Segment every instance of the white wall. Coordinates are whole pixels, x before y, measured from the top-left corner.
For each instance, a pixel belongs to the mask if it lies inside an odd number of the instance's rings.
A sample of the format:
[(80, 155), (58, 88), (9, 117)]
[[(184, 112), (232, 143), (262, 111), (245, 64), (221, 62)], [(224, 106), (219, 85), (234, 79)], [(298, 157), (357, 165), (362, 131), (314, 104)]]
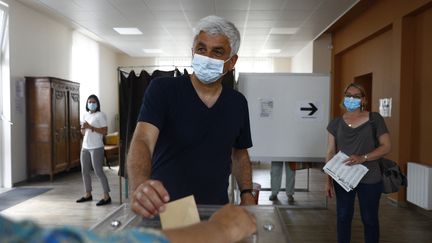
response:
[(119, 131), (118, 122), (115, 118), (118, 113), (119, 115), (119, 106), (118, 99), (119, 101), (118, 76), (117, 69), (118, 65), (117, 60), (118, 54), (113, 52), (112, 49), (102, 45), (99, 45), (99, 84), (100, 82), (99, 89), (100, 99), (102, 110), (107, 114), (108, 120), (108, 131), (110, 132)]
[[(74, 30), (38, 12), (27, 7), (16, 1), (8, 0), (10, 17), (9, 21), (10, 41), (10, 68), (11, 73), (10, 88), (11, 96), (10, 100), (11, 110), (11, 118), (13, 125), (11, 128), (11, 161), (4, 161), (4, 163), (10, 163), (12, 167), (12, 183), (20, 182), (26, 179), (26, 133), (25, 102), (24, 98), (16, 97), (15, 92), (16, 85), (23, 81), (25, 76), (52, 76), (70, 80), (72, 78), (71, 67), (73, 36)], [(103, 83), (114, 83), (117, 78), (115, 70), (109, 71), (112, 67), (117, 66), (116, 53), (107, 48), (97, 44), (100, 48), (100, 54), (99, 58), (103, 58), (99, 63), (99, 70), (104, 73), (99, 76), (99, 80), (93, 80), (99, 83), (103, 79)], [(107, 85), (102, 85), (101, 93), (104, 93), (101, 103), (106, 104), (106, 107), (114, 107), (111, 103), (113, 98), (108, 95), (115, 95), (113, 89)], [(114, 108), (107, 110), (109, 122), (109, 124), (113, 124), (114, 114), (118, 113)]]
[(332, 40), (330, 34), (324, 34), (313, 41), (306, 46), (298, 53), (292, 58), (292, 72), (299, 73), (314, 73), (331, 74), (331, 48)]
[(297, 54), (292, 58), (292, 70), (290, 71), (297, 73), (312, 73), (313, 71), (313, 42), (311, 42), (306, 46)]
[(9, 22), (10, 44), (10, 71), (11, 75), (10, 86), (11, 97), (10, 101), (11, 109), (11, 120), (13, 124), (11, 128), (11, 144), (13, 144), (11, 152), (11, 161), (4, 161), (4, 163), (11, 163), (12, 177), (12, 183), (22, 181), (26, 179), (26, 132), (25, 99), (16, 97), (15, 92), (16, 84), (23, 81), (25, 76), (52, 76), (70, 79), (69, 71), (71, 51), (71, 38), (72, 34), (71, 30), (59, 24), (24, 6), (16, 1), (8, 1), (10, 17)]
[(292, 62), (291, 58), (274, 58), (273, 64), (274, 66), (274, 72), (277, 73), (287, 73), (292, 72)]
[(121, 66), (134, 66), (151, 65), (155, 65), (156, 63), (156, 59), (151, 57), (147, 58), (130, 57), (129, 55), (123, 54), (119, 54), (118, 57), (118, 65)]

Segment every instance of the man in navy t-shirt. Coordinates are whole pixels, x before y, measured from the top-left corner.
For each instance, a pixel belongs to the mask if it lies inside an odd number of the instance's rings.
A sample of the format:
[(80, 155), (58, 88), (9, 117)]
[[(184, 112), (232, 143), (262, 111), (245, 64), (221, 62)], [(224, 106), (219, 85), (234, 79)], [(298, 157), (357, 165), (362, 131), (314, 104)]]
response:
[(228, 204), (227, 188), (231, 167), (241, 191), (241, 201), (242, 205), (255, 204), (254, 198), (251, 193), (252, 185), (251, 165), (247, 149), (252, 146), (247, 101), (242, 94), (221, 84), (224, 75), (233, 69), (238, 57), (237, 53), (240, 45), (240, 33), (233, 24), (219, 17), (209, 16), (200, 20), (197, 26), (192, 49), (193, 54), (192, 67), (194, 71), (192, 75), (186, 75), (178, 77), (167, 77), (153, 80), (146, 91), (135, 131), (129, 151), (127, 164), (129, 179), (132, 188), (131, 205), (135, 212), (145, 217), (150, 217), (164, 211), (166, 202), (193, 194), (198, 204)]

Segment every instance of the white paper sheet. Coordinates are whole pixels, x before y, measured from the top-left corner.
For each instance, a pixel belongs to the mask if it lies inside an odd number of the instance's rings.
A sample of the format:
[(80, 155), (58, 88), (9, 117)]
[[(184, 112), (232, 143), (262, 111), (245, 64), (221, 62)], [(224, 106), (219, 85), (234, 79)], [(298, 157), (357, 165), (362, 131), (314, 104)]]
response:
[(348, 166), (344, 162), (349, 156), (342, 152), (340, 150), (334, 157), (327, 162), (323, 169), (325, 173), (329, 175), (342, 187), (348, 192), (354, 189), (358, 184), (363, 177), (368, 171), (368, 168), (363, 165), (359, 164)]

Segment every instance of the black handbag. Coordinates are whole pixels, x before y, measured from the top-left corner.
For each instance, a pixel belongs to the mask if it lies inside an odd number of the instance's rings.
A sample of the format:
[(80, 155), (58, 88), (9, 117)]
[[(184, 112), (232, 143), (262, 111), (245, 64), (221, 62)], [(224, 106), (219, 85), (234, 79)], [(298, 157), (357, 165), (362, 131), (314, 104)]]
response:
[[(407, 186), (407, 179), (405, 175), (401, 172), (400, 168), (397, 163), (389, 159), (383, 157), (379, 159), (379, 164), (382, 175), (382, 192), (386, 194), (391, 193), (398, 192), (402, 186)], [(373, 134), (375, 141), (375, 146), (377, 148), (379, 143), (376, 137), (376, 127), (374, 121), (372, 117), (372, 111), (369, 114), (369, 119), (371, 123)]]
[(400, 167), (393, 161), (386, 158), (382, 158), (379, 160), (380, 168), (382, 173), (382, 177), (383, 193), (387, 193), (385, 194), (391, 193), (398, 192), (402, 186), (407, 186), (407, 179), (405, 175), (400, 171)]

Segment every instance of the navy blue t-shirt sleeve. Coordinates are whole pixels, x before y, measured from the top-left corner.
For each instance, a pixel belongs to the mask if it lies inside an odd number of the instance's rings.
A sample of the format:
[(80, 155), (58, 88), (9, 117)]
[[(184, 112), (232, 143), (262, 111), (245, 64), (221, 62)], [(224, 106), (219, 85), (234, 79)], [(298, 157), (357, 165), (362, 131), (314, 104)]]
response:
[(249, 114), (248, 107), (246, 99), (242, 95), (242, 105), (243, 113), (242, 122), (239, 135), (236, 140), (233, 146), (234, 148), (239, 149), (246, 149), (252, 147), (252, 143), (250, 127)]
[(138, 119), (138, 121), (146, 122), (150, 123), (159, 128), (159, 130), (163, 127), (166, 115), (169, 108), (169, 95), (167, 95), (168, 90), (167, 89), (167, 80), (163, 78), (159, 78), (161, 79), (156, 79), (151, 82), (149, 86), (146, 90)]

